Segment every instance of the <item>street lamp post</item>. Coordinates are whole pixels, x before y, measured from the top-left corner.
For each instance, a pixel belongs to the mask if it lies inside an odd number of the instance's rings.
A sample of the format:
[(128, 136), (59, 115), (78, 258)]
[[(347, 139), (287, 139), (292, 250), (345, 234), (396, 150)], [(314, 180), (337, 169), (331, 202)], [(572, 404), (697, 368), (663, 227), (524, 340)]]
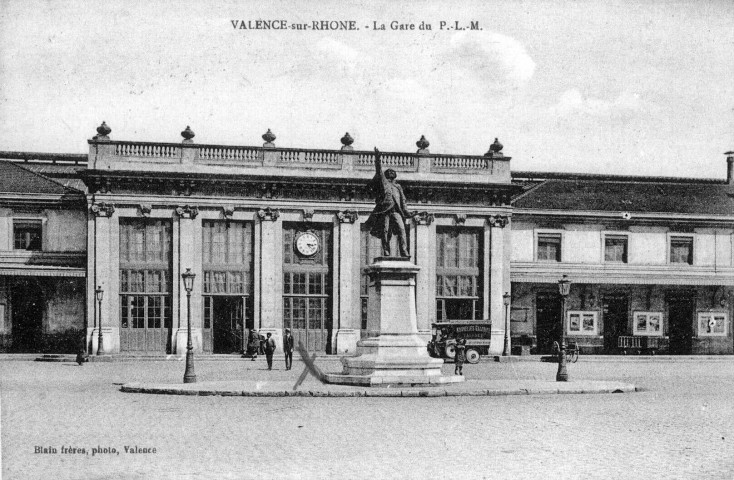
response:
[(194, 367), (193, 349), (191, 327), (191, 309), (190, 304), (191, 292), (193, 288), (193, 284), (196, 274), (192, 272), (190, 268), (187, 268), (185, 272), (181, 274), (187, 295), (187, 342), (186, 365), (184, 377), (184, 383), (196, 383), (196, 377)]
[(566, 310), (566, 306), (567, 298), (570, 292), (571, 281), (567, 277), (565, 274), (558, 283), (559, 287), (559, 292), (562, 298), (561, 321), (561, 335), (559, 348), (558, 369), (556, 377), (556, 381), (568, 381), (567, 363), (566, 356), (565, 326)]
[(102, 321), (102, 303), (104, 291), (100, 284), (95, 291), (95, 295), (98, 303), (98, 312), (99, 316), (98, 325), (98, 344), (97, 355), (105, 355), (103, 344)]
[(511, 354), (510, 335), (509, 309), (511, 299), (511, 295), (507, 292), (503, 295), (503, 299), (505, 308), (505, 328), (504, 343), (503, 356), (508, 356)]

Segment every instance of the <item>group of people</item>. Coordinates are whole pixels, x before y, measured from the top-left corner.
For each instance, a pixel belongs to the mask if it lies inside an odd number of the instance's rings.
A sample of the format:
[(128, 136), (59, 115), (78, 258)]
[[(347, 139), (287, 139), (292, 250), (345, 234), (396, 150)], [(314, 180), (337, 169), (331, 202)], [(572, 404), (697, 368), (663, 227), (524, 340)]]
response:
[[(273, 356), (277, 348), (275, 340), (269, 331), (264, 338), (254, 329), (250, 331), (247, 348), (246, 355), (250, 355), (252, 361), (256, 360), (258, 353), (264, 353), (267, 361), (268, 369), (272, 371), (273, 361)], [(292, 366), (292, 362), (294, 346), (294, 340), (290, 330), (288, 327), (283, 338), (283, 349), (285, 356), (286, 370), (290, 370)]]

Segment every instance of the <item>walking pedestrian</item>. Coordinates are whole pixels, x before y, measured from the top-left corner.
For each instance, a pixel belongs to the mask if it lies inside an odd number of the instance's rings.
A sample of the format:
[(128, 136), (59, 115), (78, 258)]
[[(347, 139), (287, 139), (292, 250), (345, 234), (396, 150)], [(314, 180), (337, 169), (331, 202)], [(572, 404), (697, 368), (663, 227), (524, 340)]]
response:
[(291, 334), (291, 330), (288, 328), (286, 328), (283, 343), (283, 347), (285, 356), (286, 370), (290, 370), (292, 366), (292, 362), (294, 346), (294, 340)]
[(267, 333), (267, 337), (265, 343), (265, 353), (269, 370), (272, 370), (273, 356), (276, 349), (276, 345), (271, 333)]
[(455, 375), (463, 375), (462, 371), (465, 358), (466, 340), (462, 338), (457, 338), (455, 346)]

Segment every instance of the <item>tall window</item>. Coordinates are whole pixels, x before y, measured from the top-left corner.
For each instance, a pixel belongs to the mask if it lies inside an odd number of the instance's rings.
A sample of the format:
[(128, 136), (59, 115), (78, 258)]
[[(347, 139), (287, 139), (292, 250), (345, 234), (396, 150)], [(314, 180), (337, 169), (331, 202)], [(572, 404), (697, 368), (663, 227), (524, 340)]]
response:
[(120, 224), (120, 282), (121, 304), (121, 327), (137, 329), (158, 329), (171, 327), (171, 282), (170, 273), (171, 227), (168, 221), (145, 221), (121, 219)]
[(203, 221), (203, 265), (204, 271), (203, 288), (204, 294), (234, 294), (246, 296), (250, 295), (251, 288), (252, 240), (252, 227), (250, 223), (230, 221)]
[[(283, 232), (283, 324), (285, 328), (291, 328), (296, 344), (302, 342), (309, 351), (326, 351), (332, 326), (331, 311), (332, 271), (331, 239), (332, 234), (331, 225), (317, 224), (284, 223)], [(299, 236), (307, 233), (316, 237), (316, 250), (310, 255), (305, 254), (298, 249), (297, 240)]]
[(482, 292), (480, 267), (481, 263), (481, 231), (477, 229), (438, 228), (437, 233), (436, 293), (437, 301), (437, 320), (481, 319), (482, 315), (481, 290)]
[(693, 237), (682, 237), (672, 236), (670, 242), (670, 263), (676, 263), (680, 264), (683, 263), (691, 265), (693, 264)]
[(40, 251), (42, 248), (42, 224), (40, 220), (15, 220), (13, 223), (14, 245), (14, 249), (19, 250), (25, 250)]
[(547, 234), (543, 233), (537, 235), (537, 261), (548, 261), (561, 262), (561, 234)]
[(626, 236), (616, 235), (610, 235), (605, 237), (605, 262), (620, 263), (627, 263), (628, 255), (628, 240)]

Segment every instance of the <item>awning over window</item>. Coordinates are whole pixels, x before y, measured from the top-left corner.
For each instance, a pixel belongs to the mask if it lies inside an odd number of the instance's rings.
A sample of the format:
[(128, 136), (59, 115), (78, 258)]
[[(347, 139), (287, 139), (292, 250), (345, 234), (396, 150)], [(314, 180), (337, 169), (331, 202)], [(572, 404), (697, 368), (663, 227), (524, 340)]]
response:
[(6, 264), (0, 266), (0, 276), (30, 276), (53, 277), (73, 277), (82, 278), (86, 277), (86, 269), (78, 267), (45, 266), (31, 265), (20, 265)]

